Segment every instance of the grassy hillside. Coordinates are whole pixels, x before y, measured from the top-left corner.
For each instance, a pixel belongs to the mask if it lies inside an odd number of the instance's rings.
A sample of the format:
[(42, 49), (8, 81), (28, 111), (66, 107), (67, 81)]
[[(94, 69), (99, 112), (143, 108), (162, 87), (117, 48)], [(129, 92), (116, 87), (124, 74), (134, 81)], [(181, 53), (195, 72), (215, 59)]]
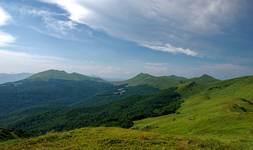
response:
[(183, 135), (199, 137), (208, 137), (225, 140), (237, 142), (246, 144), (246, 145), (251, 143), (251, 148), (253, 148), (253, 77), (242, 77), (244, 78), (239, 78), (220, 82), (213, 85), (201, 92), (190, 97), (186, 99), (181, 108), (179, 109), (177, 114), (174, 114), (165, 116), (150, 118), (138, 121), (136, 121), (133, 128), (143, 130), (147, 130), (156, 132), (164, 134), (175, 135)]
[(97, 128), (84, 128), (71, 131), (67, 132), (55, 133), (49, 133), (45, 135), (29, 139), (8, 141), (6, 142), (0, 143), (0, 150), (13, 150), (28, 149), (45, 150), (43, 149), (52, 150), (64, 150), (68, 149), (75, 150), (117, 150), (121, 149), (126, 150), (192, 150), (218, 150), (216, 149), (225, 150), (230, 150), (247, 149), (247, 145), (240, 145), (237, 143), (204, 138), (198, 138), (187, 136), (184, 137), (180, 136), (167, 136), (156, 133), (139, 131), (129, 129), (113, 128), (108, 128), (101, 127)]

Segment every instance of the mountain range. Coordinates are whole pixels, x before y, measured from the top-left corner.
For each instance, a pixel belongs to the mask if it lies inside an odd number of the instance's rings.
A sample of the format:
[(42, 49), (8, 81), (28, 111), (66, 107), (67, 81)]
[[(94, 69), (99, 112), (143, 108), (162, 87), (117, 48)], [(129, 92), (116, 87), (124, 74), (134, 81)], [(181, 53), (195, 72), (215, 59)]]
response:
[[(130, 79), (124, 81), (110, 82), (104, 80), (96, 77), (91, 77), (76, 73), (68, 73), (64, 71), (52, 70), (48, 70), (19, 81), (6, 83), (0, 85), (0, 106), (1, 110), (0, 119), (0, 126), (4, 129), (0, 132), (0, 136), (18, 134), (17, 139), (24, 138), (21, 140), (15, 140), (11, 143), (5, 140), (14, 138), (2, 138), (1, 149), (32, 149), (45, 148), (49, 146), (53, 149), (62, 149), (66, 148), (75, 149), (82, 149), (84, 145), (90, 149), (112, 148), (119, 149), (138, 149), (146, 147), (153, 149), (247, 149), (253, 148), (252, 124), (253, 120), (253, 77), (249, 76), (226, 80), (219, 80), (207, 75), (203, 75), (199, 77), (189, 78), (174, 76), (164, 76), (158, 77), (143, 73), (141, 73)], [(27, 135), (37, 136), (27, 139)]]

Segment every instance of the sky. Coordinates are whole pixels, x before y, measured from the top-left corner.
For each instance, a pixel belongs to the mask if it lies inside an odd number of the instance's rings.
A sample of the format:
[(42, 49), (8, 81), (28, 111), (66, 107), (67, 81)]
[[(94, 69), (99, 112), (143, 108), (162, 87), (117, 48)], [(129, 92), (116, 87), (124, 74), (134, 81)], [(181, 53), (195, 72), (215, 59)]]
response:
[(0, 73), (16, 73), (25, 72), (34, 73), (50, 69), (55, 69), (114, 79), (125, 79), (142, 72), (158, 76), (169, 75), (175, 75), (187, 77), (199, 76), (203, 74), (208, 74), (221, 79), (226, 79), (239, 76), (253, 75), (253, 0), (144, 0), (137, 1), (133, 0), (60, 0), (0, 0)]

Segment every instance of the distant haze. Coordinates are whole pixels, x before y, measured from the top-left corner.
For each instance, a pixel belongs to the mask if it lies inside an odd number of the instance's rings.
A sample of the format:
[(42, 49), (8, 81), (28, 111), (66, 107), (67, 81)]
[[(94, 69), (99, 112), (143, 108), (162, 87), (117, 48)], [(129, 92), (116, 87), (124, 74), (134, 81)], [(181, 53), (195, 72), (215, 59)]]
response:
[(33, 74), (28, 73), (24, 73), (12, 74), (0, 73), (0, 84), (8, 82), (12, 82), (24, 79), (29, 77)]

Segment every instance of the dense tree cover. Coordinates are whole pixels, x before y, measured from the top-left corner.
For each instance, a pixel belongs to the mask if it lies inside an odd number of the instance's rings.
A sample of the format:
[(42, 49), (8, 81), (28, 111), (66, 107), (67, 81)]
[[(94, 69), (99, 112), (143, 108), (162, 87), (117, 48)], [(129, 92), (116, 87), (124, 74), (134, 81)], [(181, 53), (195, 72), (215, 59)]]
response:
[(23, 138), (29, 137), (31, 135), (29, 135), (22, 130), (18, 130), (10, 129), (0, 128), (0, 141), (4, 141), (12, 139)]
[(90, 107), (68, 108), (52, 110), (33, 116), (27, 118), (23, 120), (19, 121), (9, 127), (26, 130), (34, 134), (38, 134), (46, 132), (52, 130), (58, 130), (56, 131), (66, 130), (88, 126), (118, 126), (127, 128), (133, 126), (133, 121), (149, 117), (164, 115), (177, 112), (175, 111), (180, 107), (181, 101), (181, 95), (175, 92), (175, 88), (170, 88), (172, 89), (165, 90), (155, 94), (147, 95), (142, 95), (123, 97), (119, 100), (112, 102), (108, 104)]
[(98, 82), (86, 80), (81, 81), (67, 80), (58, 80), (55, 79), (46, 81), (36, 80), (25, 80), (17, 82), (12, 83), (8, 83), (0, 85), (0, 107), (1, 111), (0, 114), (0, 118), (10, 113), (19, 109), (24, 109), (30, 107), (36, 106), (51, 105), (71, 105), (75, 103), (84, 101), (89, 99), (97, 94), (105, 92), (109, 90), (113, 90), (114, 86), (111, 84), (103, 82)]
[[(141, 95), (149, 93), (153, 93), (159, 91), (159, 89), (153, 87), (145, 86), (127, 87), (124, 85), (116, 86), (99, 78), (87, 76), (75, 73), (67, 73), (63, 71), (49, 70), (33, 75), (27, 79), (15, 82), (12, 82), (0, 85), (0, 127), (3, 121), (8, 122), (8, 116), (16, 116), (22, 113), (24, 117), (31, 112), (30, 109), (32, 109), (33, 113), (42, 112), (42, 108), (48, 109), (78, 105), (94, 105), (100, 105), (111, 102), (120, 98), (125, 97), (131, 95)], [(38, 111), (35, 109), (38, 108)]]
[[(152, 94), (158, 92), (159, 89), (147, 86), (126, 87), (125, 85), (117, 86), (113, 86), (112, 84), (99, 82), (89, 81), (77, 81), (55, 80), (51, 80), (47, 81), (22, 81), (22, 86), (20, 85), (15, 87), (12, 85), (17, 83), (10, 83), (2, 88), (2, 90), (0, 86), (0, 93), (2, 93), (0, 96), (0, 105), (2, 109), (0, 119), (0, 127), (6, 127), (10, 124), (12, 124), (17, 121), (22, 120), (29, 117), (50, 111), (70, 109), (77, 107), (87, 107), (104, 105), (117, 100), (133, 95), (144, 95), (148, 93)], [(9, 114), (5, 112), (10, 112)]]
[[(134, 121), (149, 117), (159, 116), (174, 113), (179, 108), (182, 101), (181, 95), (190, 95), (199, 91), (200, 87), (205, 84), (213, 82), (218, 80), (206, 75), (198, 78), (187, 79), (182, 77), (172, 76), (156, 77), (146, 74), (140, 74), (125, 84), (112, 84), (99, 78), (86, 76), (75, 73), (67, 73), (63, 71), (50, 70), (33, 75), (27, 79), (18, 82), (8, 83), (0, 85), (0, 109), (2, 110), (0, 114), (0, 126), (11, 128), (23, 129), (34, 134), (39, 134), (54, 130), (67, 130), (87, 126), (118, 126), (126, 128), (131, 127)], [(166, 87), (177, 86), (177, 88), (171, 88), (160, 91), (161, 87)], [(133, 86), (134, 82), (137, 85)]]

